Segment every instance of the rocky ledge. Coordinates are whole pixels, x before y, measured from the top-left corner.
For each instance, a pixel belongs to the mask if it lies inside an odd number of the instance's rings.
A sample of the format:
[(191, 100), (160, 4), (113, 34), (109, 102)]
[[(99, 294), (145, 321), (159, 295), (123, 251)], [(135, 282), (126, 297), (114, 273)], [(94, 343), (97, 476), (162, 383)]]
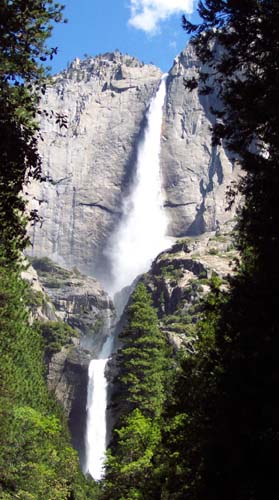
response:
[(158, 312), (160, 328), (164, 331), (170, 343), (176, 349), (183, 347), (191, 352), (194, 348), (195, 338), (191, 333), (195, 330), (191, 327), (198, 321), (200, 315), (202, 299), (210, 290), (210, 281), (213, 276), (218, 276), (221, 283), (221, 289), (227, 290), (229, 276), (233, 274), (234, 260), (237, 256), (237, 252), (234, 246), (232, 238), (232, 229), (235, 221), (229, 221), (215, 232), (206, 233), (198, 237), (181, 238), (168, 250), (160, 254), (153, 263), (150, 271), (141, 278), (151, 293), (154, 305)]
[(108, 324), (111, 324), (114, 317), (114, 307), (112, 302), (108, 295), (101, 287), (96, 279), (83, 275), (75, 268), (71, 270), (65, 269), (57, 265), (48, 258), (32, 258), (31, 262), (38, 274), (40, 282), (55, 308), (57, 317), (68, 324), (79, 332), (81, 340), (81, 346), (90, 351), (92, 357), (96, 356), (100, 350), (107, 332)]

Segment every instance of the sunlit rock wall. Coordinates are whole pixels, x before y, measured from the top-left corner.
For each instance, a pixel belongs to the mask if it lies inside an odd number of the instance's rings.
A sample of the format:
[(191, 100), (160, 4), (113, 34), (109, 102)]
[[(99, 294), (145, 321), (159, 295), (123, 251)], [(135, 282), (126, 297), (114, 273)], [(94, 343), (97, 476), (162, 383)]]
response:
[[(109, 273), (109, 266), (104, 252), (108, 239), (121, 218), (121, 200), (129, 188), (135, 166), (137, 149), (145, 124), (145, 114), (151, 98), (160, 83), (161, 71), (153, 65), (144, 65), (135, 58), (116, 52), (81, 61), (77, 59), (65, 71), (54, 78), (53, 85), (48, 88), (41, 106), (49, 115), (42, 114), (42, 141), (40, 148), (46, 181), (29, 186), (32, 208), (38, 209), (43, 221), (30, 229), (32, 245), (28, 252), (39, 257), (48, 256), (61, 265), (68, 268), (75, 266), (84, 273), (100, 278)], [(215, 120), (209, 109), (216, 104), (215, 94), (200, 98), (195, 90), (191, 93), (185, 90), (183, 79), (195, 75), (199, 64), (191, 46), (175, 59), (167, 81), (167, 91), (162, 130), (161, 166), (166, 210), (169, 217), (169, 233), (174, 236), (191, 235), (215, 229), (234, 215), (226, 211), (226, 189), (237, 174), (226, 152), (220, 147), (212, 147), (210, 127)], [(59, 126), (56, 120), (56, 113), (67, 115), (67, 128)]]
[[(33, 208), (38, 208), (43, 222), (31, 228), (32, 247), (28, 252), (37, 256), (48, 256), (60, 264), (68, 267), (75, 266), (88, 274), (95, 275), (104, 263), (102, 252), (109, 235), (119, 219), (122, 193), (127, 189), (135, 160), (136, 148), (140, 135), (146, 110), (150, 99), (157, 87), (161, 76), (161, 71), (153, 65), (144, 65), (134, 58), (116, 52), (83, 61), (75, 60), (66, 71), (55, 78), (52, 86), (48, 88), (41, 107), (49, 112), (49, 116), (42, 115), (41, 132), (44, 139), (40, 146), (43, 162), (43, 171), (47, 178), (46, 182), (31, 186), (31, 193), (35, 198), (32, 203)], [(56, 121), (56, 113), (67, 115), (68, 127), (60, 128)]]

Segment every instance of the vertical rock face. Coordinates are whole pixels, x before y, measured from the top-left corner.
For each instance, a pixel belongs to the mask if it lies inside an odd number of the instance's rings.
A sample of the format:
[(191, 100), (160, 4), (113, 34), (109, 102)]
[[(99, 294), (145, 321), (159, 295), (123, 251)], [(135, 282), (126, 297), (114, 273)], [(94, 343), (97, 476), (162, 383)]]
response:
[[(146, 109), (161, 77), (161, 71), (153, 65), (144, 65), (134, 58), (116, 52), (83, 61), (75, 60), (66, 71), (54, 78), (53, 85), (48, 88), (42, 107), (49, 112), (49, 116), (43, 116), (41, 126), (43, 141), (40, 148), (43, 160), (43, 169), (48, 181), (31, 187), (31, 195), (36, 196), (33, 202), (34, 208), (38, 208), (43, 220), (41, 227), (37, 226), (32, 229), (32, 254), (38, 256), (48, 256), (58, 263), (67, 267), (77, 266), (80, 270), (89, 274), (98, 275), (103, 250), (109, 234), (119, 219), (122, 193), (127, 189), (132, 170), (136, 148), (141, 132)], [(56, 121), (56, 113), (67, 115), (67, 128), (60, 128)]]
[(226, 191), (228, 186), (238, 173), (231, 162), (227, 152), (221, 147), (213, 147), (211, 143), (211, 133), (210, 128), (216, 119), (209, 109), (216, 107), (216, 97), (214, 93), (207, 96), (199, 96), (196, 90), (190, 92), (185, 89), (184, 80), (196, 76), (200, 64), (191, 45), (189, 45), (175, 60), (172, 68), (169, 74), (166, 107), (165, 121), (162, 133), (162, 167), (166, 196), (166, 205), (168, 209), (170, 222), (169, 230), (172, 235), (179, 236), (200, 234), (206, 231), (212, 231), (232, 217), (231, 213), (226, 212)]
[(85, 440), (86, 418), (87, 387), (88, 379), (88, 368), (92, 354), (77, 346), (72, 348), (65, 347), (59, 352), (54, 354), (48, 366), (48, 387), (53, 393), (58, 401), (63, 405), (64, 413), (67, 418), (73, 446), (79, 452), (80, 462), (83, 465), (85, 458)]
[[(67, 70), (55, 77), (53, 85), (48, 88), (42, 106), (49, 114), (42, 114), (42, 135), (44, 139), (40, 148), (43, 160), (43, 168), (47, 181), (40, 184), (34, 184), (30, 187), (33, 208), (38, 208), (43, 222), (31, 228), (32, 254), (39, 257), (47, 256), (64, 267), (76, 266), (82, 272), (100, 279), (109, 271), (104, 250), (110, 235), (120, 220), (122, 207), (121, 200), (129, 188), (135, 167), (137, 148), (145, 123), (145, 115), (151, 98), (158, 86), (162, 71), (152, 65), (144, 65), (134, 58), (115, 52), (82, 61), (76, 59)], [(226, 151), (220, 147), (212, 147), (210, 127), (215, 119), (209, 110), (216, 100), (216, 96), (199, 97), (197, 91), (189, 92), (184, 89), (184, 78), (195, 75), (199, 64), (192, 47), (188, 46), (176, 59), (168, 77), (167, 92), (162, 131), (161, 163), (167, 211), (169, 215), (169, 232), (171, 236), (193, 235), (214, 229), (233, 216), (225, 211), (226, 205), (225, 195), (227, 187), (236, 174)], [(60, 128), (56, 120), (57, 113), (67, 115), (67, 127)]]

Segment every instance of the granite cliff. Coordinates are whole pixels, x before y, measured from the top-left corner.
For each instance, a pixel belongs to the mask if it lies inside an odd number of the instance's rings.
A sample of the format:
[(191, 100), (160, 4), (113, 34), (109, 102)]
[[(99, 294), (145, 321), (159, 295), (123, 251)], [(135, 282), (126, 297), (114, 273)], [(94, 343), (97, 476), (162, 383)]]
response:
[[(190, 79), (197, 75), (200, 64), (190, 44), (175, 60), (169, 73), (165, 115), (165, 121), (162, 133), (161, 160), (167, 208), (170, 222), (169, 231), (174, 237), (199, 235), (205, 232), (215, 230), (231, 218), (233, 214), (226, 211), (226, 193), (229, 183), (237, 178), (239, 171), (231, 160), (228, 152), (222, 146), (212, 146), (211, 128), (216, 119), (211, 110), (219, 106), (216, 91), (207, 96), (199, 95), (196, 90), (191, 92), (185, 89), (185, 79)], [(202, 68), (209, 72), (208, 68)]]
[[(100, 279), (109, 274), (109, 266), (104, 251), (109, 237), (121, 218), (121, 201), (128, 190), (134, 170), (138, 145), (145, 125), (145, 114), (152, 96), (158, 87), (162, 72), (153, 65), (145, 65), (134, 58), (116, 52), (82, 60), (77, 59), (62, 73), (56, 76), (47, 90), (42, 106), (49, 114), (43, 114), (41, 151), (46, 182), (31, 185), (32, 207), (38, 209), (43, 221), (31, 229), (32, 255), (42, 257), (46, 255), (67, 268), (75, 266), (82, 272)], [(215, 101), (215, 96), (199, 97), (197, 92), (187, 93), (184, 87), (184, 78), (195, 74), (199, 64), (191, 47), (187, 47), (176, 59), (167, 79), (167, 93), (162, 131), (161, 160), (165, 205), (169, 218), (169, 234), (174, 237), (200, 234), (217, 228), (233, 215), (226, 212), (225, 191), (236, 173), (232, 163), (223, 148), (212, 147), (210, 129), (214, 119), (209, 109)], [(59, 128), (55, 118), (56, 112), (67, 116), (68, 128)]]
[(76, 265), (82, 272), (91, 275), (96, 275), (103, 264), (102, 253), (109, 235), (117, 223), (121, 214), (121, 196), (127, 190), (135, 158), (136, 148), (142, 129), (146, 110), (151, 97), (156, 89), (161, 76), (161, 70), (151, 65), (144, 65), (132, 57), (115, 52), (83, 61), (75, 60), (66, 71), (55, 78), (52, 86), (48, 88), (42, 108), (67, 115), (68, 127), (60, 129), (51, 116), (44, 116), (41, 123), (44, 141), (41, 145), (44, 172), (47, 178), (45, 183), (32, 186), (33, 206), (38, 208), (43, 220), (41, 227), (35, 226), (32, 233), (33, 255), (42, 256), (48, 255), (55, 261), (67, 267)]

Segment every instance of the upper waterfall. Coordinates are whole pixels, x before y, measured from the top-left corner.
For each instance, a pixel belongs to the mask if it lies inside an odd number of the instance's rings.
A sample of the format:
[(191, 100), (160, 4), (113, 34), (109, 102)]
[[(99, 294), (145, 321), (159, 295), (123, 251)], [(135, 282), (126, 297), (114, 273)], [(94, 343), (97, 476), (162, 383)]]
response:
[(161, 186), (160, 161), (161, 131), (162, 126), (163, 110), (166, 92), (166, 80), (168, 75), (164, 74), (162, 78), (158, 91), (152, 99), (146, 116), (147, 124), (144, 133), (144, 137), (138, 148), (137, 163), (134, 181), (129, 195), (124, 199), (122, 208), (123, 216), (121, 223), (112, 237), (106, 252), (111, 262), (113, 279), (109, 290), (112, 295), (126, 286), (131, 284), (138, 275), (148, 270), (153, 259), (169, 245), (169, 240), (166, 236), (167, 226), (167, 219), (163, 207), (163, 200)]

